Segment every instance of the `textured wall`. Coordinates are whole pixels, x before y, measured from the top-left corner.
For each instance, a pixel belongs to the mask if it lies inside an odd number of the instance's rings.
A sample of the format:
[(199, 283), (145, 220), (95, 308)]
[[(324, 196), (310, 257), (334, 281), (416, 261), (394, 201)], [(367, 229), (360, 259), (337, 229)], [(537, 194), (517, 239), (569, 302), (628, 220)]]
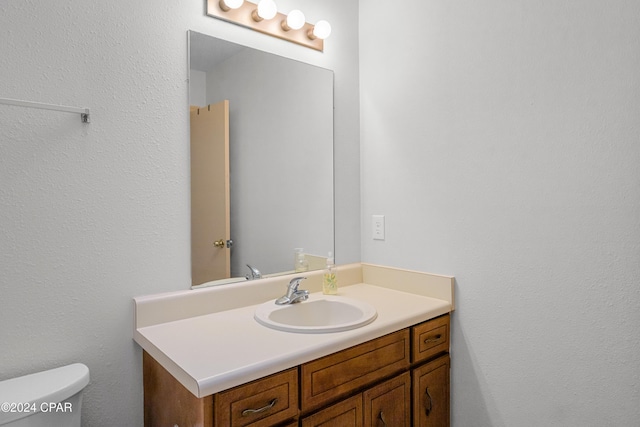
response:
[[(386, 1), (360, 1), (361, 105), (363, 228), (363, 261), (456, 275), (457, 309), (453, 321), (452, 352), (453, 425), (458, 426), (636, 426), (640, 417), (640, 350), (637, 337), (640, 324), (640, 193), (640, 4), (636, 1), (416, 1), (395, 1), (393, 11), (403, 19), (390, 19)], [(386, 241), (371, 240), (371, 214), (386, 214)], [(394, 23), (393, 31), (379, 31)]]
[[(92, 123), (84, 126), (76, 115), (0, 105), (0, 351), (0, 380), (77, 361), (89, 365), (92, 380), (86, 391), (83, 410), (87, 426), (133, 426), (142, 424), (142, 385), (141, 352), (131, 338), (133, 322), (132, 300), (134, 296), (190, 287), (189, 224), (189, 169), (186, 30), (191, 29), (332, 69), (336, 72), (336, 173), (340, 188), (336, 195), (340, 237), (337, 241), (338, 260), (345, 262), (359, 260), (359, 143), (357, 79), (357, 3), (334, 0), (319, 2), (308, 0), (294, 2), (313, 20), (325, 18), (334, 23), (334, 32), (323, 54), (204, 16), (204, 2), (136, 1), (115, 0), (107, 2), (70, 0), (65, 2), (10, 0), (0, 2), (0, 97), (91, 107)], [(279, 1), (284, 10), (290, 10), (294, 1)]]

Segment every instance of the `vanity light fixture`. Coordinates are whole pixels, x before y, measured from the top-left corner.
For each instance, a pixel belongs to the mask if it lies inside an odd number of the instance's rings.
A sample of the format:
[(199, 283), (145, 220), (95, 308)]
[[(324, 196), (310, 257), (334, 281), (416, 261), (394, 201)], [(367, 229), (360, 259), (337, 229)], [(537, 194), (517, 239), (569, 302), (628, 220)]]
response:
[(224, 11), (228, 11), (232, 9), (236, 9), (240, 8), (243, 4), (245, 0), (220, 0), (219, 3), (220, 8)]
[(252, 17), (257, 23), (263, 20), (269, 20), (273, 18), (277, 15), (277, 7), (274, 0), (259, 0), (257, 7), (252, 13)]
[(325, 20), (317, 21), (315, 25), (305, 22), (305, 15), (299, 10), (293, 10), (287, 14), (279, 13), (274, 0), (260, 0), (256, 3), (242, 0), (207, 0), (207, 15), (219, 19), (229, 22), (320, 51), (324, 51), (324, 41), (331, 32), (331, 25)]
[(305, 17), (302, 11), (296, 9), (291, 11), (287, 16), (285, 20), (283, 20), (281, 24), (284, 31), (298, 30), (304, 26), (305, 22)]
[(331, 33), (331, 27), (329, 23), (325, 20), (319, 20), (312, 29), (309, 30), (307, 35), (311, 39), (320, 39), (324, 40), (324, 39), (328, 38)]

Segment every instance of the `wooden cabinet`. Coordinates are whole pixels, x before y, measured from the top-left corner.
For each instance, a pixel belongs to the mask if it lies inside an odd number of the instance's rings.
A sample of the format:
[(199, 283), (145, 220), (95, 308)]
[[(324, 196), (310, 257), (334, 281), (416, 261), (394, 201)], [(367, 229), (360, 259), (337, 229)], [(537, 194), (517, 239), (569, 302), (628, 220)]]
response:
[(144, 353), (145, 426), (199, 426), (203, 427), (236, 426), (266, 427), (270, 426), (333, 427), (388, 426), (449, 427), (449, 340), (450, 316), (447, 314), (284, 371), (204, 398), (196, 398), (148, 354)]
[(411, 328), (412, 342), (412, 360), (413, 364), (425, 361), (441, 353), (449, 352), (450, 343), (449, 339), (450, 317), (448, 314), (422, 323)]
[(364, 427), (370, 427), (385, 426), (410, 427), (411, 419), (411, 382), (409, 372), (406, 372), (396, 377), (366, 391), (363, 393), (364, 407)]
[(283, 372), (236, 387), (214, 395), (214, 426), (234, 426), (242, 427), (247, 426), (264, 427), (271, 426), (298, 416), (298, 370), (294, 368)]
[(409, 372), (407, 371), (380, 384), (365, 390), (302, 419), (301, 427), (376, 427), (380, 426), (411, 427), (411, 378)]
[(301, 365), (301, 408), (304, 413), (337, 400), (365, 386), (396, 373), (407, 369), (410, 363), (410, 348), (409, 333), (406, 329)]
[(427, 427), (425, 426), (434, 427), (449, 426), (450, 422), (450, 362), (449, 355), (445, 354), (434, 360), (412, 370), (413, 394), (413, 404), (414, 426)]
[(363, 427), (363, 402), (361, 394), (358, 394), (322, 410), (310, 416), (303, 418), (301, 425), (303, 427)]
[(209, 396), (202, 398), (197, 398), (178, 381), (161, 365), (145, 351), (143, 355), (144, 412), (144, 420), (145, 426), (190, 426), (205, 427), (213, 425), (213, 397)]

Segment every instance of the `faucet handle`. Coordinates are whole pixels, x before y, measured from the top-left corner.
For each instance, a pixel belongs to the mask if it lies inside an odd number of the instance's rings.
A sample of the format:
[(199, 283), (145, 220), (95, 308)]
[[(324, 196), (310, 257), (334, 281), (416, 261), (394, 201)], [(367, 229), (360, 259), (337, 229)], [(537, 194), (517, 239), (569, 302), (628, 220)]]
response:
[(294, 292), (298, 290), (299, 285), (301, 281), (306, 279), (306, 277), (297, 277), (292, 279), (291, 278), (290, 284), (289, 282), (288, 288)]
[(255, 268), (248, 264), (246, 264), (250, 271), (245, 277), (249, 280), (261, 279), (263, 277), (262, 276), (259, 270)]

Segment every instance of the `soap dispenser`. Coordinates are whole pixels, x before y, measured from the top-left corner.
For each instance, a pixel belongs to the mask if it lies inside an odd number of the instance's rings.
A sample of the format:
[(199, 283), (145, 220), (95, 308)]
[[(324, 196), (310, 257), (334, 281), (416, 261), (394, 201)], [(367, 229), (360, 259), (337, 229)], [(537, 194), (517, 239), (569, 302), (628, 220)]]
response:
[(308, 261), (306, 259), (303, 248), (294, 248), (294, 272), (304, 272), (308, 271), (309, 267)]
[(334, 259), (332, 253), (333, 252), (329, 252), (325, 269), (324, 269), (322, 282), (323, 294), (329, 295), (333, 295), (337, 294), (338, 285), (337, 282), (336, 268), (334, 264)]

